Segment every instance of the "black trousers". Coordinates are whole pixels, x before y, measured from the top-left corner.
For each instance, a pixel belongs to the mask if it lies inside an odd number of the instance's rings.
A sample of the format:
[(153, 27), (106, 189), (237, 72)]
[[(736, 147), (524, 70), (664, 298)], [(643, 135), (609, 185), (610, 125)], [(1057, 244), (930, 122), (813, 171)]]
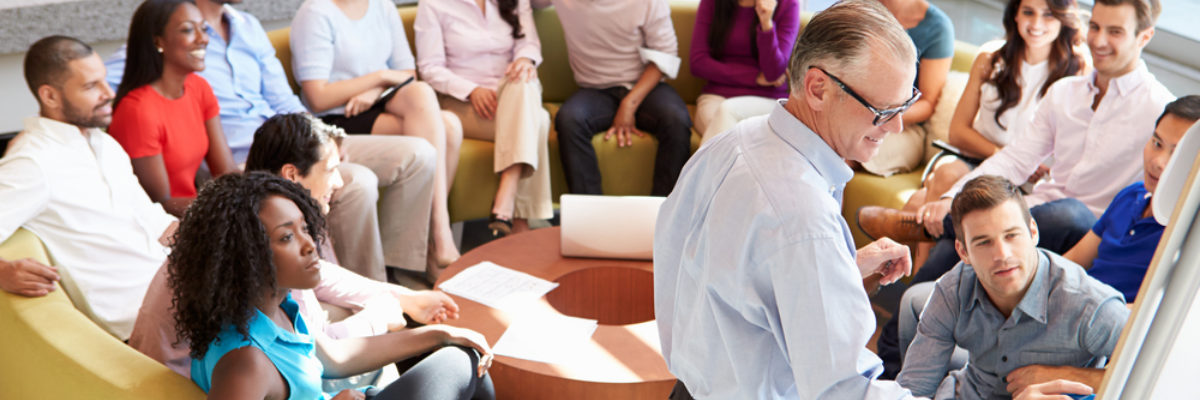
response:
[[(600, 170), (592, 140), (594, 135), (607, 131), (612, 125), (621, 102), (629, 90), (620, 86), (603, 89), (583, 88), (568, 98), (556, 115), (555, 121), (564, 173), (570, 192), (578, 194), (602, 194)], [(637, 129), (656, 136), (658, 144), (653, 174), (652, 195), (665, 196), (669, 194), (690, 154), (691, 120), (686, 105), (675, 90), (665, 83), (659, 83), (645, 98), (635, 114), (635, 125)], [(622, 177), (608, 177), (613, 180)]]

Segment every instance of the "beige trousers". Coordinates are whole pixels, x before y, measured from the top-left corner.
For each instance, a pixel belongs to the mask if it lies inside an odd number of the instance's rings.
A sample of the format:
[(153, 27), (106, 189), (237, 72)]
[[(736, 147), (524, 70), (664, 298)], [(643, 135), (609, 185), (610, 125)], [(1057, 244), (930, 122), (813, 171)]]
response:
[(745, 119), (756, 116), (769, 114), (777, 103), (776, 99), (754, 96), (740, 96), (728, 98), (713, 94), (702, 94), (697, 98), (696, 114), (693, 120), (696, 131), (701, 134), (701, 145), (714, 136), (729, 130), (737, 123)]
[(499, 87), (496, 114), (494, 120), (488, 120), (477, 114), (471, 104), (439, 93), (439, 101), (442, 108), (457, 115), (462, 122), (464, 138), (495, 142), (494, 172), (498, 173), (514, 165), (523, 165), (523, 170), (517, 188), (513, 218), (538, 219), (548, 219), (553, 217), (549, 165), (548, 136), (550, 124), (549, 114), (542, 106), (542, 89), (540, 81), (522, 82), (511, 82), (506, 79)]
[(337, 258), (342, 266), (363, 276), (386, 282), (386, 265), (424, 272), (429, 231), (434, 172), (436, 157), (435, 148), (425, 140), (415, 137), (388, 135), (348, 135), (341, 144), (347, 160), (338, 166), (345, 185), (333, 195), (328, 219), (328, 228)]

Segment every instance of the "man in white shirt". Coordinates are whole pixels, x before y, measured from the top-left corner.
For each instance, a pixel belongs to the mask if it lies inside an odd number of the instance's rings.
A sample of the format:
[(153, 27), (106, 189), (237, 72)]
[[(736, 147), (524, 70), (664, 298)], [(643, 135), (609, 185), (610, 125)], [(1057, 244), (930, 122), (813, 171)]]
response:
[[(889, 218), (866, 218), (866, 212), (860, 212), (859, 222), (866, 232), (889, 232), (885, 235), (902, 242), (918, 238), (927, 232), (938, 240), (927, 261), (914, 276), (912, 284), (935, 280), (960, 260), (954, 249), (954, 233), (948, 213), (951, 199), (967, 181), (984, 174), (1002, 176), (1015, 183), (1024, 182), (1049, 156), (1054, 159), (1049, 181), (1037, 185), (1027, 198), (1042, 234), (1038, 246), (1062, 254), (1083, 238), (1119, 191), (1142, 177), (1143, 169), (1141, 150), (1155, 129), (1156, 120), (1166, 105), (1175, 98), (1148, 70), (1140, 58), (1142, 50), (1155, 34), (1154, 24), (1162, 9), (1158, 0), (1097, 0), (1090, 19), (1087, 41), (1094, 61), (1095, 71), (1089, 75), (1061, 79), (1048, 90), (1033, 119), (1017, 132), (1017, 140), (1002, 149), (960, 180), (938, 201), (929, 203), (907, 218), (897, 216), (900, 212), (878, 213), (873, 215), (893, 215)], [(894, 320), (885, 327), (880, 339), (880, 352), (896, 347)], [(900, 223), (904, 219), (915, 220), (917, 224)]]
[(166, 257), (165, 239), (173, 233), (177, 221), (146, 196), (131, 169), (130, 160), (118, 143), (100, 129), (111, 122), (113, 92), (105, 81), (105, 68), (101, 59), (89, 46), (73, 38), (54, 36), (37, 41), (26, 54), (24, 69), (27, 82), (40, 106), (39, 116), (26, 118), (24, 130), (14, 138), (0, 164), (0, 230), (0, 240), (5, 240), (19, 228), (26, 228), (41, 238), (57, 266), (46, 266), (30, 260), (0, 260), (0, 289), (27, 296), (43, 296), (53, 290), (58, 280), (81, 311), (107, 331), (123, 341), (129, 337), (140, 302), (151, 279)]

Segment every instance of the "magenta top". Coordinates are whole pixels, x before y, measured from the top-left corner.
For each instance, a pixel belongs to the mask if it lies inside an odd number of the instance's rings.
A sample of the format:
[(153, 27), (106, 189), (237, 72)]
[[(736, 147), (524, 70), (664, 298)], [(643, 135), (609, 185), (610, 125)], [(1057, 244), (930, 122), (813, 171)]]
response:
[[(756, 78), (760, 72), (770, 82), (785, 74), (788, 60), (800, 26), (800, 12), (797, 0), (779, 0), (771, 30), (765, 31), (755, 28), (753, 36), (750, 29), (757, 19), (754, 7), (736, 7), (722, 59), (718, 60), (711, 56), (708, 43), (709, 30), (714, 17), (715, 1), (733, 1), (729, 0), (701, 0), (695, 22), (689, 61), (692, 74), (708, 81), (702, 92), (727, 97), (752, 95), (773, 98), (786, 98), (788, 90), (787, 85), (776, 87), (764, 87), (756, 84)], [(757, 60), (752, 56), (751, 49), (756, 44), (758, 48)]]

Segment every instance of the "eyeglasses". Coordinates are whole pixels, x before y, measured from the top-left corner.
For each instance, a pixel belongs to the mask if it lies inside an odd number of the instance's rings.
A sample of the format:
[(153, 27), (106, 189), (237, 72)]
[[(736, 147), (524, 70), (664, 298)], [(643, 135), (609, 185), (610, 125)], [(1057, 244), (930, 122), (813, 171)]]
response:
[(914, 86), (912, 97), (901, 105), (893, 108), (880, 110), (873, 106), (866, 100), (849, 87), (842, 81), (832, 74), (817, 66), (810, 66), (810, 68), (814, 68), (819, 70), (828, 76), (844, 91), (874, 114), (873, 126), (879, 126), (885, 124), (904, 112), (912, 106), (921, 97), (921, 92)]

